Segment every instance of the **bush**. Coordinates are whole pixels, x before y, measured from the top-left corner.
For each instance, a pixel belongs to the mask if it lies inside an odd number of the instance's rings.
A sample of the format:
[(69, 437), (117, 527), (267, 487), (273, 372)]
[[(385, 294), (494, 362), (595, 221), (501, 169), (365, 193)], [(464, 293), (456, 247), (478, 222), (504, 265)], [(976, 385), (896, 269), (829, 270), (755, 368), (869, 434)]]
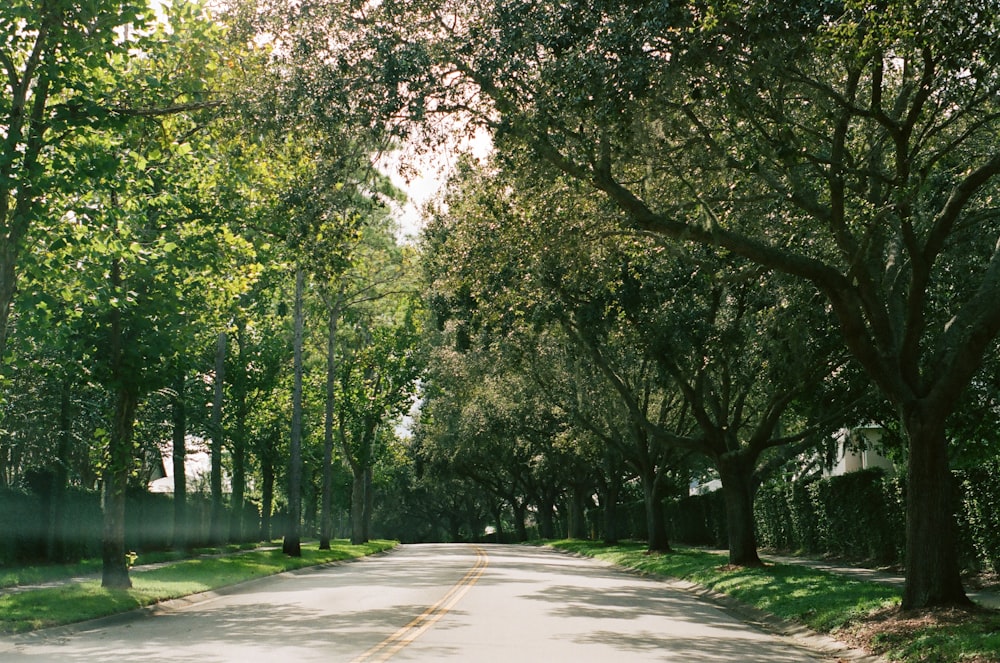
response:
[(961, 507), (959, 511), (958, 521), (960, 538), (963, 545), (961, 550), (963, 562), (968, 566), (1000, 572), (1000, 457), (975, 468), (956, 472), (956, 483), (959, 490)]
[[(0, 564), (19, 565), (30, 563), (69, 562), (100, 556), (103, 524), (99, 492), (69, 486), (65, 492), (62, 515), (57, 527), (53, 528), (49, 491), (41, 490), (42, 494), (13, 490), (0, 490), (0, 530), (5, 534), (0, 539)], [(153, 494), (138, 490), (128, 492), (126, 506), (126, 547), (131, 550), (143, 551), (168, 549), (173, 543), (173, 496), (166, 494)], [(188, 494), (187, 499), (188, 532), (184, 542), (188, 546), (195, 547), (208, 544), (210, 497), (199, 494)], [(244, 517), (244, 530), (256, 537), (258, 515), (251, 505)]]
[[(821, 556), (832, 556), (882, 565), (903, 563), (905, 546), (905, 478), (888, 475), (876, 468), (840, 476), (801, 482), (776, 481), (760, 486), (755, 499), (755, 514), (758, 542), (762, 548)], [(973, 469), (956, 472), (958, 540), (960, 559), (966, 568), (1000, 571), (1000, 457)], [(673, 502), (668, 510), (673, 527), (672, 534), (677, 541), (694, 545), (710, 544), (725, 547), (725, 520), (721, 491), (709, 495), (686, 498)], [(714, 499), (719, 506), (705, 508)], [(712, 532), (718, 533), (718, 539), (712, 544)]]

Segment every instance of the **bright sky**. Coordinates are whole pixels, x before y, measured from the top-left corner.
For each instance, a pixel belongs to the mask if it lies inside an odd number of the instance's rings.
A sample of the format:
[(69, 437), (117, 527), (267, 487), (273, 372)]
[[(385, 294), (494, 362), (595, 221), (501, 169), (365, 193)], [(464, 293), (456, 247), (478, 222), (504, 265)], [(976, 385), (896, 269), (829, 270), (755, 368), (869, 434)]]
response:
[[(429, 154), (420, 154), (413, 145), (383, 156), (376, 166), (385, 173), (397, 187), (407, 193), (408, 202), (397, 211), (397, 220), (400, 225), (400, 238), (415, 238), (423, 226), (422, 208), (441, 191), (460, 154), (470, 153), (478, 159), (486, 159), (492, 151), (492, 140), (486, 132), (479, 132), (471, 139), (456, 136), (455, 144), (446, 149), (436, 150)], [(410, 177), (403, 176), (404, 169)]]

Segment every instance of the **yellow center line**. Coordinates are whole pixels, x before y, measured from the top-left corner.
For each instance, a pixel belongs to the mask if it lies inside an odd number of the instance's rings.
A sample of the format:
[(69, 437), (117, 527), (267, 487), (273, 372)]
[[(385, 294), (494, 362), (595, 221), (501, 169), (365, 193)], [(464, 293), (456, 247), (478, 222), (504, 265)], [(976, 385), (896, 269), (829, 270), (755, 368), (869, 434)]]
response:
[(351, 663), (361, 663), (369, 661), (378, 662), (386, 661), (415, 640), (431, 627), (454, 607), (484, 573), (488, 563), (488, 556), (482, 548), (474, 546), (477, 556), (476, 564), (437, 602), (396, 632), (351, 661)]

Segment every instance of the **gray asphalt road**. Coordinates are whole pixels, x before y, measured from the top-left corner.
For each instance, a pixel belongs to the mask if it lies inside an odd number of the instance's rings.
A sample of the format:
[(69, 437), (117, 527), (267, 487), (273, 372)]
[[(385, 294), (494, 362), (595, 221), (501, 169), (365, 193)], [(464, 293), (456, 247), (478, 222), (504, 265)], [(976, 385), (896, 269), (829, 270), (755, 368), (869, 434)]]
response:
[(332, 568), (287, 574), (250, 584), (233, 593), (185, 606), (176, 605), (120, 624), (51, 630), (0, 642), (0, 661), (48, 661), (64, 663), (116, 661), (135, 663), (195, 661), (199, 663), (416, 661), (617, 663), (623, 661), (798, 663), (820, 660), (789, 642), (752, 629), (713, 607), (657, 581), (621, 573), (599, 563), (541, 549), (517, 546), (428, 545), (403, 547), (390, 554)]

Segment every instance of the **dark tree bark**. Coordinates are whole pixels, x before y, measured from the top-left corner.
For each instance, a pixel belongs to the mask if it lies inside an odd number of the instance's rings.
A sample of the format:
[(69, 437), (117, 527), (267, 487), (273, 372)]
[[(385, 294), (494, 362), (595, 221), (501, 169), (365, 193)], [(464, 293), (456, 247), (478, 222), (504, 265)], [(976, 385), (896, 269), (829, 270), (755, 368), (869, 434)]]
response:
[(590, 539), (587, 527), (585, 513), (586, 494), (580, 485), (572, 485), (568, 501), (569, 508), (568, 521), (568, 537), (574, 539)]
[(363, 534), (364, 542), (369, 541), (371, 534), (371, 523), (374, 507), (373, 473), (373, 469), (370, 464), (365, 468), (364, 477), (365, 492), (364, 497), (364, 508), (362, 521), (363, 523)]
[(102, 491), (103, 530), (102, 543), (102, 587), (119, 589), (132, 587), (126, 560), (125, 533), (126, 493), (129, 474), (133, 463), (132, 436), (138, 401), (138, 391), (133, 385), (123, 384), (117, 390), (115, 398), (116, 402), (110, 439), (109, 459), (104, 472)]
[(68, 478), (69, 457), (72, 444), (72, 381), (68, 376), (64, 376), (61, 382), (60, 396), (59, 431), (57, 456), (50, 491), (49, 516), (49, 529), (47, 534), (46, 553), (47, 559), (51, 561), (62, 561), (66, 554), (66, 548), (64, 516)]
[(364, 512), (367, 499), (366, 490), (365, 470), (359, 466), (353, 469), (353, 474), (351, 508), (351, 544), (358, 545), (365, 543), (367, 540), (365, 529), (365, 519)]
[(262, 476), (260, 530), (259, 537), (261, 541), (270, 541), (272, 537), (271, 526), (271, 517), (273, 509), (274, 490), (275, 474), (273, 461), (270, 454), (264, 454), (261, 460), (261, 472)]
[(540, 499), (538, 516), (539, 522), (539, 532), (542, 539), (551, 539), (555, 538), (555, 528), (554, 517), (555, 499), (549, 495), (545, 495)]
[(622, 481), (618, 471), (610, 471), (601, 496), (603, 517), (603, 542), (609, 545), (618, 544), (618, 504)]
[(665, 519), (665, 514), (662, 502), (662, 492), (659, 486), (659, 479), (650, 472), (644, 472), (641, 479), (643, 488), (647, 530), (648, 550), (652, 552), (671, 552)]
[(246, 348), (247, 341), (245, 321), (240, 317), (237, 321), (237, 339), (238, 347), (235, 373), (231, 380), (233, 399), (234, 422), (232, 434), (229, 439), (232, 467), (232, 488), (230, 509), (229, 534), (230, 541), (239, 542), (243, 541), (245, 536), (245, 502), (247, 463), (247, 419), (249, 415), (247, 363)]
[(301, 526), (302, 496), (301, 492), (303, 465), (301, 448), (303, 369), (304, 300), (305, 276), (301, 267), (296, 270), (296, 279), (294, 309), (294, 360), (293, 411), (291, 424), (289, 474), (288, 485), (289, 519), (283, 543), (283, 552), (288, 556), (301, 557)]
[(224, 433), (222, 419), (224, 394), (225, 362), (227, 339), (227, 333), (223, 331), (218, 334), (215, 359), (214, 394), (211, 424), (212, 431), (210, 488), (211, 492), (210, 539), (212, 544), (222, 543), (224, 539), (224, 514), (222, 490), (222, 454)]
[(333, 527), (332, 502), (333, 453), (335, 433), (335, 402), (337, 374), (336, 355), (336, 337), (340, 311), (339, 300), (330, 306), (328, 313), (326, 397), (324, 421), (324, 446), (322, 476), (321, 505), (320, 549), (330, 549)]
[(718, 458), (716, 463), (722, 484), (726, 511), (729, 552), (729, 563), (733, 565), (754, 567), (763, 565), (758, 554), (753, 507), (754, 495), (753, 478), (754, 462), (738, 452), (731, 452)]
[(514, 521), (516, 537), (518, 542), (526, 542), (528, 538), (526, 523), (526, 505), (523, 501), (515, 500), (512, 504), (512, 508), (514, 515)]
[[(125, 360), (125, 334), (121, 308), (115, 306), (110, 313), (110, 354), (111, 380), (114, 385), (114, 406), (107, 458), (102, 477), (102, 587), (117, 589), (130, 588), (131, 584), (125, 554), (125, 521), (127, 484), (133, 461), (132, 436), (139, 397), (139, 390), (134, 367), (127, 366)], [(114, 260), (111, 269), (111, 283), (119, 290), (123, 284), (120, 260)]]
[[(902, 414), (909, 442), (907, 477), (905, 571), (906, 581), (901, 608), (907, 610), (930, 605), (971, 605), (971, 600), (967, 596), (961, 583), (955, 542), (954, 496), (943, 417), (914, 408)], [(926, 545), (926, 541), (944, 541), (945, 545)]]
[(174, 395), (172, 405), (172, 456), (174, 495), (173, 508), (173, 547), (180, 549), (186, 549), (191, 546), (194, 538), (189, 529), (187, 515), (187, 489), (185, 460), (186, 456), (186, 437), (187, 417), (185, 397), (186, 385), (186, 377), (183, 362), (179, 362), (174, 379)]

